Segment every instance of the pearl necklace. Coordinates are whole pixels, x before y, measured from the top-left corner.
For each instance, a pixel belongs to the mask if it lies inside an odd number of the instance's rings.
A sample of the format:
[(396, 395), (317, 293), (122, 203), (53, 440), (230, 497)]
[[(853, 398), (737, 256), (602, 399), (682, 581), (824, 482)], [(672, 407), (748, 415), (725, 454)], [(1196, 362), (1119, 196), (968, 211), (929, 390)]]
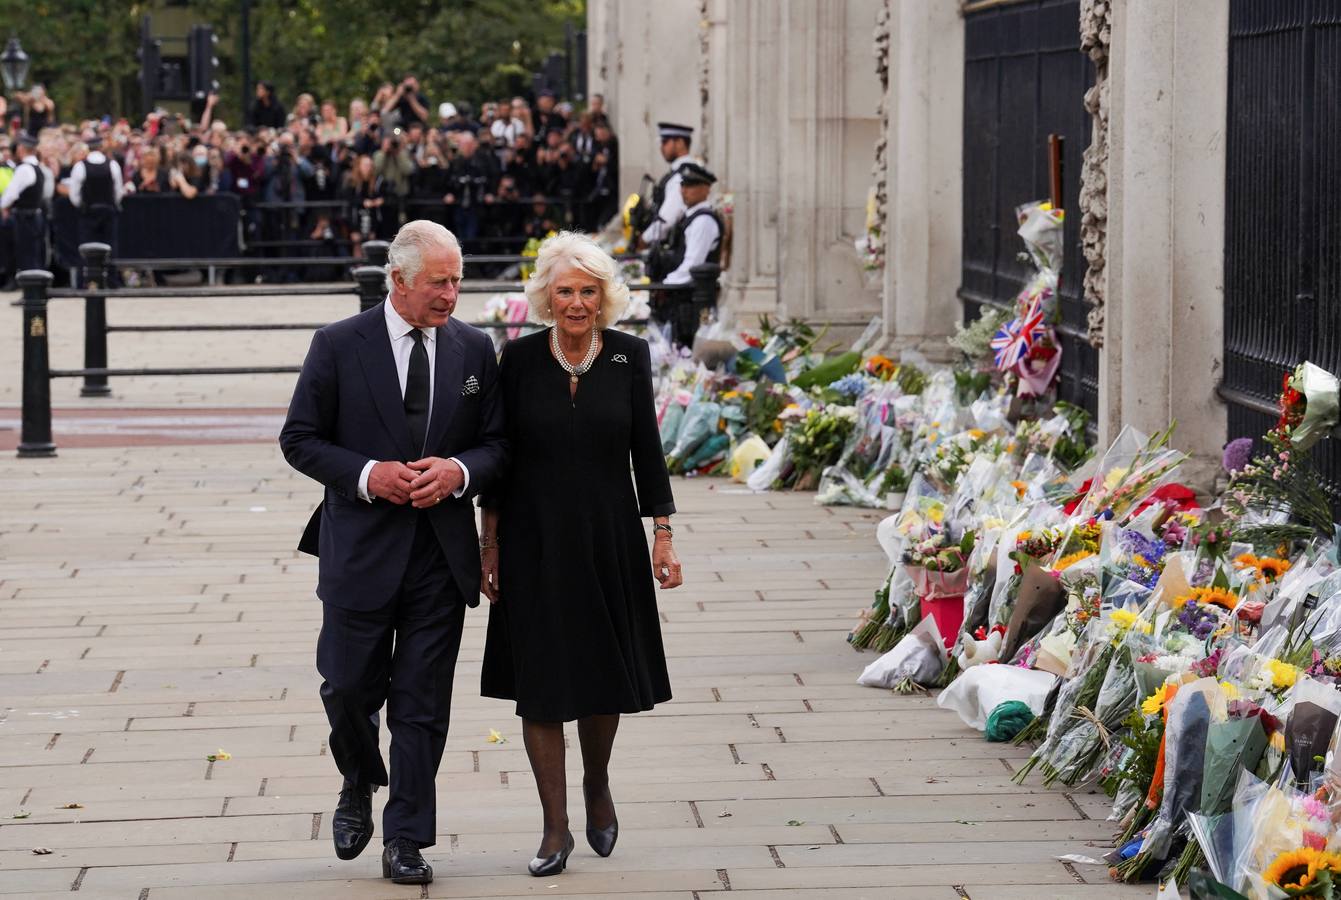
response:
[(595, 329), (592, 330), (589, 345), (583, 360), (575, 366), (569, 363), (559, 344), (557, 325), (551, 329), (551, 338), (550, 342), (553, 355), (564, 369), (570, 374), (570, 384), (577, 384), (580, 375), (585, 374), (591, 367), (595, 360), (598, 350), (598, 343), (596, 337)]

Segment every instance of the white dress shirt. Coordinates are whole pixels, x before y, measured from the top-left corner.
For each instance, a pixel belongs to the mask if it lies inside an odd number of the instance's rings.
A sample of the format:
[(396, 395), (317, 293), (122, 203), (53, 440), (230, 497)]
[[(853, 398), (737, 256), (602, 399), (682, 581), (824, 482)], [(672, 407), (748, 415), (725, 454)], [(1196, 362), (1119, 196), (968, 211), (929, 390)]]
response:
[(645, 229), (642, 235), (644, 242), (650, 245), (665, 238), (684, 215), (686, 210), (680, 189), (681, 183), (679, 168), (693, 158), (687, 154), (671, 162), (672, 175), (665, 184), (665, 194), (656, 219)]
[[(690, 269), (706, 261), (714, 243), (720, 239), (720, 229), (715, 219), (709, 214), (697, 218), (688, 225), (685, 235), (685, 251), (680, 265), (663, 279), (666, 284), (683, 284), (692, 281)], [(702, 209), (710, 209), (710, 203), (706, 200), (685, 211), (686, 218)]]
[[(0, 197), (0, 209), (9, 209), (17, 200), (20, 194), (36, 182), (37, 158), (30, 156), (24, 160), (15, 168), (15, 172), (4, 192)], [(45, 166), (41, 166), (41, 171), (44, 178), (43, 189), (44, 200), (50, 201), (54, 194), (55, 183), (52, 174)]]
[[(388, 296), (383, 305), (386, 326), (397, 371), (402, 400), (406, 389), (410, 356), (414, 343), (410, 333), (415, 329), (399, 315)], [(429, 367), (429, 424), (432, 416), (436, 357), (437, 328), (419, 329), (424, 337), (424, 347), (427, 352)], [(368, 491), (368, 482), (371, 471), (378, 460), (369, 460), (361, 472), (358, 484), (358, 497), (369, 503), (373, 499)], [(470, 475), (468, 469), (459, 459), (452, 457), (462, 471), (464, 478), (462, 486), (452, 494), (459, 499), (468, 488)]]
[[(69, 195), (72, 205), (78, 208), (82, 206), (82, 188), (87, 176), (85, 161), (81, 160), (75, 164), (69, 177)], [(114, 188), (115, 203), (119, 206), (124, 195), (124, 187), (120, 167), (115, 161), (111, 161), (109, 166)], [(92, 150), (87, 157), (87, 163), (95, 165), (99, 165), (109, 160), (100, 150)]]

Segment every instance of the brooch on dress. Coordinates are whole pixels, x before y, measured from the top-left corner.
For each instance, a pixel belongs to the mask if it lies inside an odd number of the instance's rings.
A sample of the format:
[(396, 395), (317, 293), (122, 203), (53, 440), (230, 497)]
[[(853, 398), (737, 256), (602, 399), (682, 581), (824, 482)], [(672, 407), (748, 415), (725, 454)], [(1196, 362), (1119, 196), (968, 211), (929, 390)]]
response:
[(612, 362), (619, 363), (628, 363), (628, 358), (625, 354), (620, 353), (612, 355)]

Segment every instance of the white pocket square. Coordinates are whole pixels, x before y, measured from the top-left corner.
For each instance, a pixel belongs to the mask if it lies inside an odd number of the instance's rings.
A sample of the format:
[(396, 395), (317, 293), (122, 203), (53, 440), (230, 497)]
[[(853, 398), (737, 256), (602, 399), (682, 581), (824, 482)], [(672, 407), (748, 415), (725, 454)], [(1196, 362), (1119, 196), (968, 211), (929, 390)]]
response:
[(478, 394), (480, 390), (480, 387), (477, 379), (474, 375), (470, 375), (463, 384), (461, 391), (462, 396)]

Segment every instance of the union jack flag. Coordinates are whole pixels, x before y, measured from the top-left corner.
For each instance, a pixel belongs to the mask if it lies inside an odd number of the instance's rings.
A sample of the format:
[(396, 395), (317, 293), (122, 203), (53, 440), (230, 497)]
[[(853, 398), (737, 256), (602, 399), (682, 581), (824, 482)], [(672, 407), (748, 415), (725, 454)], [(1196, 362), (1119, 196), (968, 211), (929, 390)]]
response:
[(1038, 298), (1034, 298), (1028, 304), (1023, 315), (1003, 325), (996, 333), (990, 343), (998, 369), (1002, 371), (1013, 369), (1024, 358), (1035, 343), (1046, 335), (1047, 327), (1044, 321), (1045, 315)]

